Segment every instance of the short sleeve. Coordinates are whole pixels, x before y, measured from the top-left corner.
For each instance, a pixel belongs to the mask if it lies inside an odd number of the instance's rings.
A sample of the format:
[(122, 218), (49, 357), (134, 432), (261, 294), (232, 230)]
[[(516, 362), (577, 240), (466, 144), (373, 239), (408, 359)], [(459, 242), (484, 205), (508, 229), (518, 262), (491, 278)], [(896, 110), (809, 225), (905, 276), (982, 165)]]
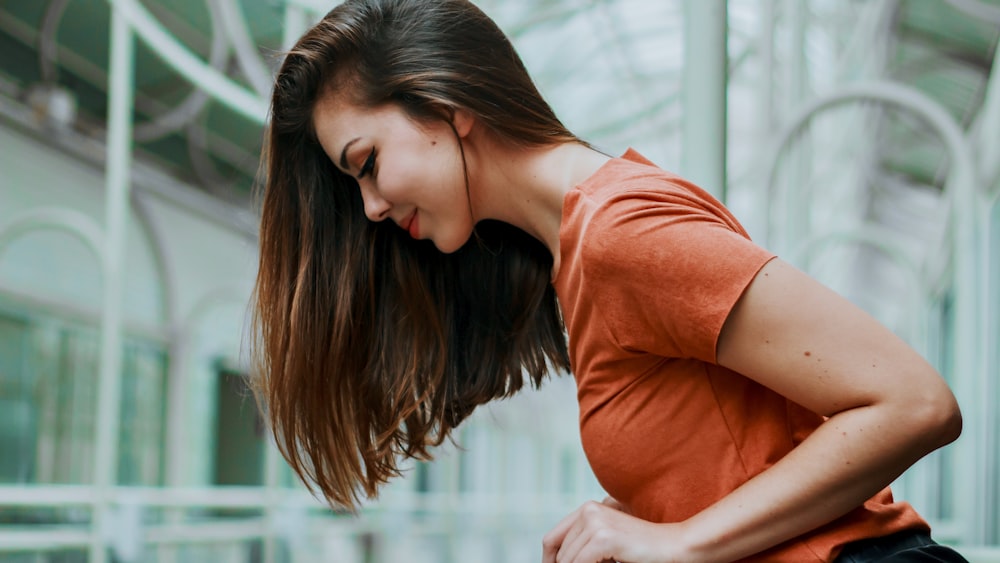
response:
[(588, 285), (609, 329), (623, 348), (674, 358), (691, 358), (715, 364), (718, 337), (730, 312), (756, 274), (774, 255), (751, 241), (738, 224), (719, 204), (716, 208), (703, 202), (673, 195), (639, 193), (606, 202), (592, 217), (584, 261)]

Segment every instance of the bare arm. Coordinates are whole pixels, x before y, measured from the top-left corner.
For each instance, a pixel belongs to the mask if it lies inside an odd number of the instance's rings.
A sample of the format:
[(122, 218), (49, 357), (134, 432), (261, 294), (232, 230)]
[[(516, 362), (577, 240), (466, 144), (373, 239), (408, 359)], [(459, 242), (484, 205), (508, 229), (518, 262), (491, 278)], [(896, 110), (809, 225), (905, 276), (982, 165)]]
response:
[(761, 270), (727, 320), (717, 347), (718, 362), (829, 418), (808, 439), (773, 466), (686, 523), (691, 538), (710, 560), (727, 560), (754, 553), (831, 521), (861, 504), (892, 481), (919, 458), (959, 437), (962, 422), (954, 397), (939, 374), (913, 350), (860, 309), (787, 264), (775, 259)]
[(717, 346), (718, 363), (755, 380), (803, 406), (829, 417), (813, 434), (780, 461), (700, 513), (680, 524), (650, 524), (596, 503), (586, 505), (559, 524), (545, 539), (545, 561), (568, 562), (600, 561), (604, 558), (630, 562), (701, 561), (729, 561), (752, 555), (818, 527), (854, 509), (892, 481), (919, 458), (957, 438), (961, 430), (961, 418), (954, 397), (938, 373), (913, 350), (867, 314), (824, 286), (780, 260), (772, 260), (761, 270), (728, 317)]

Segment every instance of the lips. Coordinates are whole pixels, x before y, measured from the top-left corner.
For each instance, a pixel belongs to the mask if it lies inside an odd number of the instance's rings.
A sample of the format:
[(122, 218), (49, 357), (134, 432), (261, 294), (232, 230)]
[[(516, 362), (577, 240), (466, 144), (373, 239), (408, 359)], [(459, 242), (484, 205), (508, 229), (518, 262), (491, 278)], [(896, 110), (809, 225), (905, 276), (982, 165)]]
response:
[(401, 227), (409, 233), (412, 238), (416, 239), (419, 235), (419, 221), (417, 215), (417, 210), (415, 210), (407, 216), (400, 224)]

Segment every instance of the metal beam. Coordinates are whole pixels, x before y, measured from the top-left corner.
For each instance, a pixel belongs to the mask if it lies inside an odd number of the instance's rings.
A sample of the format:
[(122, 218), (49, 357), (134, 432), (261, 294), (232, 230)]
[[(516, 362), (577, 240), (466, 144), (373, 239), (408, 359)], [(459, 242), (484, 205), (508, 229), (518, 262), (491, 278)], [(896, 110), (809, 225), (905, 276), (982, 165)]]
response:
[(218, 101), (255, 122), (263, 124), (267, 114), (267, 99), (239, 85), (223, 74), (217, 71), (179, 42), (136, 0), (107, 0), (113, 8), (113, 13), (123, 16), (134, 29), (143, 42), (184, 78), (208, 92)]
[(106, 540), (112, 515), (110, 495), (117, 482), (119, 428), (120, 424), (122, 349), (123, 334), (122, 313), (126, 232), (128, 219), (134, 95), (134, 37), (128, 23), (119, 11), (112, 12), (110, 51), (108, 146), (105, 205), (105, 249), (103, 267), (103, 292), (100, 334), (99, 376), (97, 389), (94, 482), (98, 495), (94, 510), (89, 562), (105, 563), (108, 556)]
[(683, 111), (681, 173), (713, 194), (724, 202), (726, 198), (727, 90), (728, 76), (727, 27), (727, 0), (685, 0), (684, 63), (682, 103)]

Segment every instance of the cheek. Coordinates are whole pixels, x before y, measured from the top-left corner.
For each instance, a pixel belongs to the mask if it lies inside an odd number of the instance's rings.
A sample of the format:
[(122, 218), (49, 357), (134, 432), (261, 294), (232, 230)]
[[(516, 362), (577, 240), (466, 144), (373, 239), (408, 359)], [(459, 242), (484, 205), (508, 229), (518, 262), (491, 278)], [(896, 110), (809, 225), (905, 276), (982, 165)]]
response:
[(429, 159), (427, 154), (413, 150), (411, 144), (398, 150), (394, 150), (391, 158), (386, 157), (380, 164), (377, 179), (381, 193), (389, 200), (401, 203), (420, 203), (414, 199), (426, 199), (428, 195), (433, 196), (434, 189), (440, 182), (442, 173), (439, 167), (433, 165), (433, 160)]
[(376, 180), (377, 188), (381, 196), (393, 203), (408, 203), (412, 201), (414, 194), (412, 174), (407, 173), (407, 168), (396, 163), (379, 168)]

